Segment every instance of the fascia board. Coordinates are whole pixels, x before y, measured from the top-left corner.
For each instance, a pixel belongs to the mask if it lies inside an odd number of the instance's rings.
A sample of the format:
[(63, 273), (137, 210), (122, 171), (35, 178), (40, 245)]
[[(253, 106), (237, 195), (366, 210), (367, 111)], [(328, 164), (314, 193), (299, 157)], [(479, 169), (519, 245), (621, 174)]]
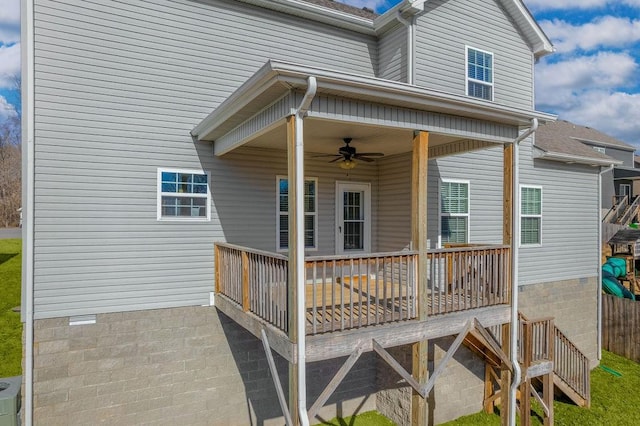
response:
[(601, 141), (582, 138), (576, 137), (571, 137), (572, 139), (589, 144), (602, 145), (606, 147), (608, 147), (622, 150), (631, 152), (635, 152), (636, 148), (630, 145), (628, 146), (624, 146), (608, 142), (605, 142)]
[(269, 62), (260, 69), (260, 70), (244, 83), (228, 98), (224, 101), (204, 119), (191, 131), (191, 135), (199, 139), (201, 135), (206, 135), (230, 118), (240, 110), (251, 102), (256, 96), (275, 84), (277, 79), (273, 72)]
[(404, 0), (373, 20), (373, 26), (377, 34), (380, 34), (387, 30), (389, 26), (394, 25), (397, 21), (397, 17), (398, 13), (405, 14), (412, 16), (424, 11), (424, 3), (428, 0)]
[(567, 163), (573, 163), (584, 164), (592, 166), (607, 166), (623, 164), (623, 161), (612, 159), (611, 160), (591, 158), (589, 157), (577, 156), (569, 154), (544, 151), (536, 147), (538, 151), (534, 157), (535, 158), (555, 161)]
[(240, 0), (240, 1), (276, 11), (282, 11), (297, 16), (343, 28), (369, 35), (375, 35), (373, 20), (314, 4), (298, 0)]
[(503, 0), (504, 3), (510, 2), (515, 6), (519, 14), (521, 14), (525, 19), (527, 23), (535, 34), (538, 39), (532, 41), (533, 54), (538, 58), (552, 53), (556, 50), (551, 42), (532, 15), (521, 0)]
[(484, 118), (516, 124), (529, 124), (531, 119), (535, 117), (543, 121), (556, 121), (555, 115), (534, 111), (511, 108), (493, 104), (489, 105), (485, 102), (467, 97), (422, 88), (405, 83), (335, 71), (322, 70), (283, 62), (271, 61), (274, 71), (280, 75), (282, 81), (286, 81), (288, 76), (295, 77), (299, 83), (301, 75), (306, 83), (306, 77), (312, 75), (316, 77), (318, 84), (318, 90), (339, 90), (354, 95), (369, 95), (393, 103), (397, 102), (414, 104), (418, 109), (438, 108), (484, 116)]

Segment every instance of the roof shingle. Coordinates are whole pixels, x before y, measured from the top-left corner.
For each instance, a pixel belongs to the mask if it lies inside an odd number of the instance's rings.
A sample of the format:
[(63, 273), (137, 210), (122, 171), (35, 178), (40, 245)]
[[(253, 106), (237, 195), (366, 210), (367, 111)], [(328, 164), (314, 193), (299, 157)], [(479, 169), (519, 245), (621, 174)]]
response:
[[(604, 160), (612, 159), (610, 157), (593, 149), (592, 144), (597, 146), (599, 142), (607, 146), (613, 146), (627, 150), (634, 150), (634, 147), (592, 128), (578, 125), (565, 120), (560, 120), (553, 122), (549, 122), (541, 124), (535, 134), (535, 146), (546, 152), (565, 154), (574, 156)], [(586, 140), (589, 144), (581, 142)]]

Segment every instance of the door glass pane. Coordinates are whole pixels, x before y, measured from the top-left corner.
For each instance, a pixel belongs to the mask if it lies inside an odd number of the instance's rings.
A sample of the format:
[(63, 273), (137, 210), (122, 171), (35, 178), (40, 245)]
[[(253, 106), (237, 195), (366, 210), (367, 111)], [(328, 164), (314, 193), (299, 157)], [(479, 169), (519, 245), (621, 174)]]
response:
[(364, 250), (364, 238), (363, 230), (364, 224), (361, 222), (345, 222), (344, 239), (344, 250)]
[(344, 191), (343, 196), (344, 248), (344, 250), (364, 250), (364, 193), (361, 191)]

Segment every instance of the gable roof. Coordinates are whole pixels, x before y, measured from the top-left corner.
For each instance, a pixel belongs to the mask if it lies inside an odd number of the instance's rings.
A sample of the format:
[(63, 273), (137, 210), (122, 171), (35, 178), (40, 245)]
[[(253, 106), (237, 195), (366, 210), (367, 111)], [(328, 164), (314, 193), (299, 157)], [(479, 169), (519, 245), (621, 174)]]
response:
[(610, 136), (589, 127), (577, 125), (565, 120), (558, 120), (554, 122), (541, 123), (535, 135), (535, 147), (542, 152), (538, 157), (558, 161), (583, 163), (593, 165), (601, 165), (622, 164), (622, 162), (593, 149), (594, 145), (616, 146), (633, 150), (635, 149), (631, 146)]
[[(424, 10), (424, 3), (429, 0), (402, 0), (396, 5), (381, 15), (366, 9), (362, 9), (348, 5), (336, 0), (239, 0), (258, 6), (325, 23), (335, 26), (371, 35), (379, 35), (391, 25), (397, 23), (398, 13), (404, 16), (415, 15)], [(496, 0), (503, 8), (512, 20), (530, 46), (537, 59), (554, 51), (552, 44), (521, 0)]]

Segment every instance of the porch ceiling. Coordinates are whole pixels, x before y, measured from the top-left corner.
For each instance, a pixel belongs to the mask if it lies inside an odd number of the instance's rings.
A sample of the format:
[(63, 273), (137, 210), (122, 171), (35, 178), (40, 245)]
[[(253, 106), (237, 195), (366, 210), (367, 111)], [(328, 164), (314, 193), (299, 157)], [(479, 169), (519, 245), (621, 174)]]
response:
[[(359, 152), (382, 152), (387, 156), (411, 151), (413, 131), (405, 129), (384, 128), (368, 125), (323, 120), (309, 117), (305, 120), (304, 131), (304, 139), (305, 151), (309, 153), (330, 154), (335, 154), (343, 144), (343, 138), (349, 137), (353, 140), (352, 144)], [(286, 150), (286, 125), (282, 124), (250, 140), (244, 146)], [(437, 146), (446, 144), (454, 141), (458, 138), (437, 134), (430, 136), (430, 146)]]

